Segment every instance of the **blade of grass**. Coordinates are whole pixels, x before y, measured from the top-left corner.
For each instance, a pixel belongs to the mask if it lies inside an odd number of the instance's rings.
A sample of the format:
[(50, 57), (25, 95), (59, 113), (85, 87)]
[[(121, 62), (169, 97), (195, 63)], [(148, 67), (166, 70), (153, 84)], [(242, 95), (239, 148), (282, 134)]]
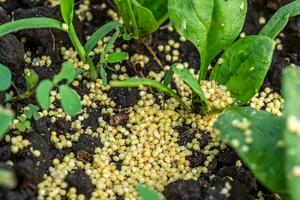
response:
[(121, 81), (111, 81), (110, 84), (111, 87), (138, 87), (144, 85), (152, 87), (157, 89), (165, 93), (174, 98), (180, 103), (182, 107), (188, 111), (190, 111), (190, 109), (181, 99), (178, 95), (169, 88), (166, 86), (156, 81), (150, 79), (142, 78), (133, 78), (129, 79)]
[(122, 25), (119, 22), (113, 21), (106, 24), (101, 27), (95, 32), (92, 35), (88, 40), (85, 45), (84, 47), (87, 53), (91, 52), (94, 47), (96, 46), (99, 41), (103, 39), (104, 35), (105, 36), (114, 29), (119, 27)]
[(40, 17), (36, 18), (32, 18), (22, 19), (14, 21), (0, 25), (0, 36), (3, 36), (10, 33), (25, 29), (44, 28), (52, 28), (62, 30), (62, 24), (60, 21), (50, 18), (43, 17)]

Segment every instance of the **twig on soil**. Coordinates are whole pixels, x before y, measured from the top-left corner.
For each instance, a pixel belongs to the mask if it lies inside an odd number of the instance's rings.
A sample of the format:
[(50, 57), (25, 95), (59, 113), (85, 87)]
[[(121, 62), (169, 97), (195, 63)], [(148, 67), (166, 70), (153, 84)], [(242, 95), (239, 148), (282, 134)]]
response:
[(144, 40), (141, 40), (142, 44), (145, 46), (148, 51), (153, 57), (153, 58), (161, 68), (162, 70), (163, 68), (163, 66), (161, 62), (154, 51), (153, 50)]

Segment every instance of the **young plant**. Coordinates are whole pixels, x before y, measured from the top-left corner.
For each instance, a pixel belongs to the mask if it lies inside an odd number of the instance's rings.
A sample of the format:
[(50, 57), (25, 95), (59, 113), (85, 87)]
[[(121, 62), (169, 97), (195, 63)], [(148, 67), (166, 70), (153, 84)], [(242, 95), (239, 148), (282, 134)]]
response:
[(17, 116), (18, 122), (15, 126), (16, 129), (20, 132), (24, 132), (28, 131), (32, 129), (31, 124), (29, 120), (25, 114), (20, 115), (18, 118)]
[(300, 101), (299, 103), (300, 94), (299, 90), (300, 84), (300, 70), (291, 67), (284, 71), (283, 94), (285, 98), (284, 113), (283, 117), (274, 116), (273, 114), (247, 107), (226, 109), (219, 117), (214, 126), (219, 132), (221, 137), (231, 146), (232, 146), (244, 162), (253, 173), (259, 181), (272, 191), (277, 193), (285, 199), (297, 200), (300, 199), (300, 145)]
[[(206, 101), (200, 86), (200, 81), (206, 79), (208, 67), (213, 59), (225, 48), (225, 51), (219, 61), (214, 67), (210, 75), (209, 80), (215, 80), (217, 83), (225, 85), (235, 99), (237, 104), (245, 104), (255, 95), (262, 85), (267, 72), (271, 64), (274, 47), (274, 43), (273, 39), (281, 32), (290, 17), (300, 14), (300, 0), (294, 1), (278, 10), (265, 26), (259, 34), (245, 37), (234, 42), (239, 34), (243, 26), (247, 9), (247, 0), (234, 0), (230, 1), (222, 0), (213, 0), (209, 1), (203, 0), (179, 1), (173, 0), (169, 0), (169, 15), (172, 22), (179, 33), (194, 43), (200, 53), (201, 60), (200, 75), (197, 84), (191, 73), (186, 69), (182, 69), (170, 68), (175, 72), (167, 72), (166, 78), (169, 82), (173, 73), (179, 75), (183, 80), (189, 86), (204, 105)], [(113, 82), (114, 87), (119, 83)], [(198, 89), (198, 92), (195, 91), (195, 85)], [(203, 107), (202, 110), (207, 110)]]
[[(71, 116), (75, 116), (81, 109), (81, 104), (80, 97), (75, 90), (71, 89), (68, 85), (71, 84), (74, 79), (83, 71), (82, 69), (74, 70), (73, 65), (73, 64), (69, 62), (65, 62), (63, 65), (59, 74), (55, 75), (52, 81), (50, 80), (43, 80), (38, 86), (36, 92), (36, 98), (38, 102), (42, 109), (46, 110), (49, 109), (51, 103), (50, 100), (50, 93), (53, 88), (57, 87), (59, 90), (59, 94), (61, 99), (60, 101), (63, 108), (66, 113)], [(62, 84), (61, 81), (66, 81), (66, 84)]]
[(4, 24), (0, 25), (0, 36), (2, 36), (14, 32), (25, 29), (44, 28), (51, 28), (61, 30), (67, 32), (72, 43), (78, 53), (80, 57), (83, 62), (89, 65), (90, 74), (92, 79), (96, 79), (98, 75), (97, 70), (89, 54), (91, 51), (104, 36), (113, 30), (117, 28), (121, 27), (121, 24), (117, 22), (110, 22), (106, 24), (101, 27), (94, 33), (92, 35), (83, 47), (77, 35), (73, 24), (74, 12), (74, 0), (61, 0), (60, 3), (61, 12), (64, 22), (64, 23), (54, 19), (45, 17), (39, 17), (23, 19), (18, 20), (14, 21)]
[(151, 33), (156, 31), (162, 23), (163, 24), (167, 19), (168, 15), (167, 0), (158, 0), (160, 1), (154, 0), (114, 0), (118, 10), (124, 21), (125, 26), (128, 32), (133, 34), (133, 37), (137, 39), (141, 37), (142, 35)]
[(0, 106), (0, 141), (2, 140), (5, 134), (9, 128), (12, 120), (14, 119), (14, 115), (11, 111)]
[(136, 190), (139, 194), (142, 200), (163, 200), (165, 199), (162, 194), (161, 194), (155, 190), (154, 190), (143, 185), (142, 184), (138, 184), (136, 188)]

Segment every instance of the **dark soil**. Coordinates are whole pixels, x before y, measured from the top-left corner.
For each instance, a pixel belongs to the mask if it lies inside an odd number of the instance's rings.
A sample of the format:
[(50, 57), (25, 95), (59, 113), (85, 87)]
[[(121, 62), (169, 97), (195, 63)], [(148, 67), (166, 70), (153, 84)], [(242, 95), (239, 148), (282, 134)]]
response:
[[(94, 149), (103, 145), (98, 140), (89, 136), (83, 136), (73, 145), (72, 149), (59, 151), (55, 149), (50, 141), (49, 130), (54, 130), (60, 133), (70, 131), (70, 125), (65, 121), (58, 121), (52, 125), (49, 118), (44, 118), (38, 121), (32, 121), (33, 130), (25, 136), (30, 140), (32, 147), (43, 152), (41, 157), (35, 158), (30, 154), (28, 148), (13, 156), (8, 144), (0, 141), (0, 168), (8, 168), (14, 172), (18, 180), (18, 186), (13, 190), (0, 189), (0, 199), (7, 200), (19, 200), (36, 199), (37, 191), (36, 186), (47, 172), (53, 158), (62, 158), (69, 151), (75, 152), (77, 158), (84, 162), (92, 162)], [(238, 156), (230, 149), (226, 149), (208, 166), (209, 174), (199, 177), (198, 181), (188, 180), (179, 180), (168, 185), (164, 193), (167, 199), (172, 200), (253, 200), (257, 198), (258, 191), (262, 191), (265, 199), (276, 200), (275, 195), (271, 194), (257, 182), (252, 174), (243, 166), (237, 167)], [(58, 71), (63, 60), (60, 55), (60, 46), (70, 47), (70, 42), (65, 33), (48, 29), (37, 29), (35, 30), (27, 30), (5, 36), (0, 38), (0, 62), (8, 66), (13, 74), (15, 84), (20, 91), (24, 91), (25, 87), (23, 71), (26, 66), (23, 53), (30, 49), (36, 56), (49, 55), (54, 63), (48, 68), (35, 68), (41, 79), (52, 78)], [(283, 32), (284, 36), (280, 38), (283, 45), (283, 51), (275, 51), (273, 62), (264, 84), (280, 92), (282, 69), (293, 63), (300, 66), (299, 52), (300, 48), (300, 18), (293, 18)], [(39, 0), (34, 1), (28, 0), (7, 0), (0, 8), (0, 24), (9, 21), (12, 17), (16, 19), (37, 16), (45, 16), (60, 19), (59, 8), (49, 8), (43, 7), (45, 1)], [(281, 6), (289, 2), (284, 0), (249, 0), (249, 12), (244, 29), (245, 34), (256, 34), (262, 26), (258, 22), (258, 18), (263, 16), (267, 19)], [(138, 89), (114, 89), (109, 92), (111, 98), (115, 101), (120, 112), (108, 120), (111, 125), (124, 125), (128, 119), (125, 109), (136, 104), (139, 99)], [(95, 29), (111, 19), (99, 12), (98, 5), (103, 1), (93, 0), (92, 12), (95, 13), (93, 23), (75, 21), (75, 26), (79, 35), (83, 41), (85, 34), (91, 34)], [(66, 181), (89, 199), (94, 187), (85, 172), (81, 170), (75, 170), (66, 177)], [(199, 55), (191, 43), (187, 42), (181, 46), (182, 55), (181, 60), (186, 60), (195, 70), (199, 65)], [(157, 44), (166, 44), (168, 39), (180, 37), (175, 32), (169, 33), (163, 28), (146, 41), (155, 51)], [(191, 140), (196, 131), (185, 125), (177, 128), (180, 133), (179, 145), (184, 145)], [(192, 155), (188, 158), (193, 168), (203, 164), (205, 157), (204, 153), (200, 151), (194, 151)], [(101, 115), (99, 110), (89, 110), (90, 117), (83, 126), (97, 129), (97, 120)], [(133, 44), (128, 53), (132, 54), (136, 52), (151, 56), (142, 44)], [(13, 103), (12, 108), (18, 113), (29, 102), (35, 103), (34, 97), (30, 99)], [(161, 71), (155, 61), (151, 61), (148, 68), (143, 68), (142, 73), (146, 74), (150, 71)], [(199, 141), (202, 147), (208, 144), (210, 138), (207, 133), (201, 133), (202, 137)], [(221, 192), (228, 182), (232, 187), (227, 194)], [(135, 75), (138, 71), (128, 62), (128, 70)], [(157, 54), (163, 64), (168, 64), (163, 55)], [(0, 92), (0, 104), (3, 104), (4, 94)], [(26, 37), (28, 41), (24, 44), (20, 42), (22, 37)], [(12, 168), (6, 161), (12, 160), (14, 164)], [(115, 163), (120, 167), (121, 163)]]

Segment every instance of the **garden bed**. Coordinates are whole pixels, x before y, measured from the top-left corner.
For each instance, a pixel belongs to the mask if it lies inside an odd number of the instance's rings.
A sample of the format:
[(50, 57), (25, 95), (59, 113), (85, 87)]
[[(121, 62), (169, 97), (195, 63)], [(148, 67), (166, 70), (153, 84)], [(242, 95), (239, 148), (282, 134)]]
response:
[[(177, 102), (155, 90), (146, 87), (132, 88), (113, 88), (103, 85), (102, 81), (91, 81), (83, 74), (71, 84), (81, 97), (83, 106), (82, 111), (78, 116), (71, 118), (64, 113), (58, 102), (60, 98), (55, 90), (51, 92), (52, 106), (49, 111), (40, 111), (42, 116), (39, 120), (30, 119), (31, 128), (21, 132), (15, 125), (19, 122), (13, 122), (13, 128), (0, 143), (0, 168), (11, 169), (17, 178), (18, 186), (11, 190), (0, 188), (0, 199), (10, 200), (41, 199), (49, 197), (49, 199), (135, 199), (139, 196), (135, 189), (135, 185), (140, 182), (163, 193), (167, 199), (204, 200), (227, 200), (276, 199), (280, 198), (266, 189), (259, 183), (239, 158), (236, 153), (217, 137), (212, 125), (216, 119), (216, 115), (207, 116), (195, 113), (187, 113)], [(58, 73), (63, 62), (70, 59), (76, 67), (81, 65), (66, 33), (48, 29), (36, 29), (20, 31), (0, 38), (0, 63), (4, 64), (12, 70), (14, 87), (10, 90), (16, 94), (25, 92), (24, 69), (32, 69), (38, 74), (40, 79), (51, 79)], [(191, 43), (180, 37), (169, 23), (165, 23), (158, 31), (140, 41), (125, 41), (119, 38), (115, 44), (114, 51), (125, 51), (129, 53), (129, 59), (118, 64), (111, 65), (108, 71), (108, 79), (123, 79), (134, 75), (147, 77), (161, 81), (165, 74), (168, 65), (178, 62), (197, 70), (199, 63), (198, 51)], [(272, 64), (259, 95), (251, 100), (252, 106), (257, 107), (255, 99), (266, 96), (272, 101), (283, 102), (280, 96), (281, 70), (291, 64), (299, 65), (300, 33), (300, 18), (293, 18), (277, 40)], [(79, 37), (83, 41), (99, 27), (112, 20), (117, 20), (118, 16), (112, 1), (84, 0), (76, 4), (76, 18), (74, 23)], [(15, 19), (42, 16), (50, 17), (61, 20), (59, 6), (55, 6), (55, 0), (7, 0), (0, 4), (0, 24)], [(257, 33), (274, 12), (289, 1), (280, 1), (250, 0), (248, 14), (242, 36)], [(231, 101), (225, 90), (215, 83), (203, 82), (202, 87), (206, 87), (208, 93), (213, 89), (210, 96), (227, 97), (221, 101), (209, 99), (216, 102), (216, 107)], [(33, 96), (27, 99), (16, 99), (10, 104), (16, 116), (21, 116), (28, 104), (38, 104)], [(191, 105), (192, 91), (176, 78), (171, 85), (185, 100), (186, 104)], [(268, 107), (268, 101), (258, 107), (277, 114), (281, 113), (281, 105), (275, 108)], [(97, 56), (102, 49), (105, 42), (98, 44), (94, 52)], [(4, 105), (5, 93), (0, 91), (0, 104)]]

